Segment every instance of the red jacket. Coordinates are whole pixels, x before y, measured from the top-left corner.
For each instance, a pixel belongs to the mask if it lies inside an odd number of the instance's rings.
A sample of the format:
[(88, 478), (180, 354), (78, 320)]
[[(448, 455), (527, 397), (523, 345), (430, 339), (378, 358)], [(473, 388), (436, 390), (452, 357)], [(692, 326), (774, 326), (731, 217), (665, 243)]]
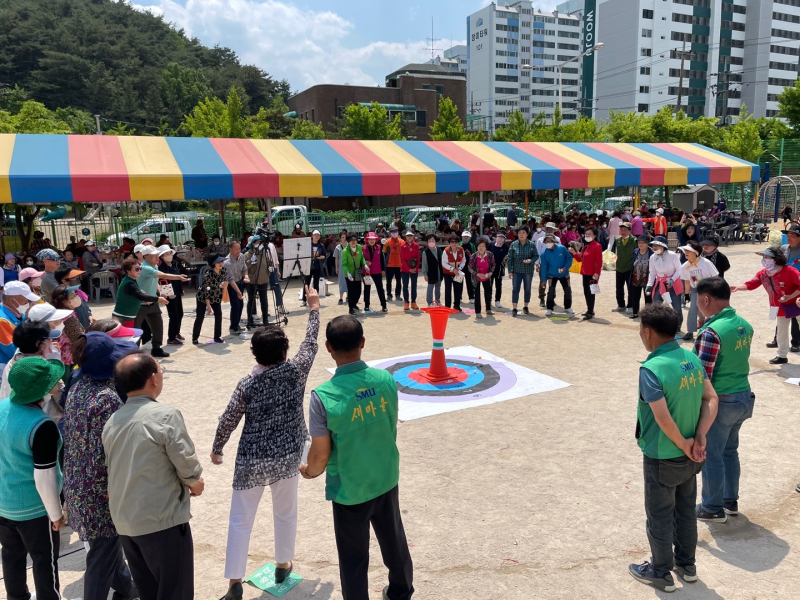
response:
[[(800, 272), (793, 268), (784, 266), (775, 275), (770, 276), (764, 268), (756, 274), (754, 278), (744, 284), (748, 290), (753, 290), (763, 285), (769, 296), (770, 307), (779, 307), (778, 316), (785, 316), (783, 305), (778, 301), (781, 297), (791, 295), (800, 288)], [(794, 304), (798, 298), (796, 297), (788, 304)]]
[[(401, 263), (400, 267), (402, 273), (418, 273), (421, 266), (421, 255), (419, 246), (415, 241), (410, 244), (404, 242), (400, 248), (400, 253)], [(413, 269), (409, 266), (412, 259), (416, 259), (416, 265)]]
[(602, 246), (595, 239), (591, 243), (587, 244), (581, 252), (573, 255), (573, 259), (581, 263), (580, 273), (583, 275), (595, 276), (594, 275), (600, 276), (603, 267)]

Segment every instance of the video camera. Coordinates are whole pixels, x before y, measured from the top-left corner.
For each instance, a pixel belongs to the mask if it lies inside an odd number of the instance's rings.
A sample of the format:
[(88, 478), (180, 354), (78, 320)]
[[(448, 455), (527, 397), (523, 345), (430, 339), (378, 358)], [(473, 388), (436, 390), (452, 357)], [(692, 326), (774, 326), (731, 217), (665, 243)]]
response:
[(262, 226), (257, 228), (255, 234), (259, 236), (265, 244), (273, 243), (274, 244), (276, 240), (275, 233), (271, 230)]

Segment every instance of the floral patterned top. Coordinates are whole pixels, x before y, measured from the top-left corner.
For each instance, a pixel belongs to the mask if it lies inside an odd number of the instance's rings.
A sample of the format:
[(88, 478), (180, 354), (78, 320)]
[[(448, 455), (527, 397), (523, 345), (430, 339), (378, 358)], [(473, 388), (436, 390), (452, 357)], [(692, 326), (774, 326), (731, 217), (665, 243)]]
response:
[(200, 288), (197, 290), (196, 297), (197, 302), (204, 303), (208, 300), (213, 304), (218, 304), (222, 302), (223, 291), (221, 285), (226, 282), (227, 276), (224, 266), (217, 274), (212, 267), (204, 275)]
[(270, 367), (258, 365), (238, 383), (226, 409), (220, 418), (212, 449), (213, 453), (221, 455), (223, 448), (244, 415), (245, 421), (239, 444), (235, 465), (233, 489), (244, 490), (272, 484), (276, 481), (297, 476), (304, 445), (308, 437), (303, 408), (306, 381), (318, 348), (317, 339), (320, 321), (318, 311), (310, 311), (305, 339), (294, 358)]
[(73, 365), (74, 361), (72, 354), (74, 344), (85, 331), (80, 321), (74, 313), (64, 319), (64, 328), (62, 334), (58, 339), (58, 344), (62, 362), (66, 365)]
[(109, 510), (108, 491), (108, 478), (101, 435), (106, 421), (123, 405), (112, 380), (98, 381), (83, 375), (69, 390), (61, 423), (63, 427), (64, 446), (63, 490), (69, 523), (82, 541), (113, 537), (117, 535)]

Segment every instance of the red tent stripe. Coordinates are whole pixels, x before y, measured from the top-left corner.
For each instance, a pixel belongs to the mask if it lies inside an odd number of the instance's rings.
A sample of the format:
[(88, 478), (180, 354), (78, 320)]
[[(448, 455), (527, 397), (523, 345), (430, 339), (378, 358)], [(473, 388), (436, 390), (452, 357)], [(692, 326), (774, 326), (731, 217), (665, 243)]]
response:
[(709, 179), (709, 184), (715, 184), (730, 183), (732, 176), (732, 168), (707, 158), (705, 156), (691, 152), (670, 143), (660, 143), (652, 145), (663, 150), (676, 155), (693, 161), (699, 164), (710, 168)]
[(77, 135), (69, 135), (68, 142), (70, 172), (74, 202), (108, 202), (129, 201), (131, 196), (128, 173), (119, 143), (119, 138), (115, 136)]
[(330, 140), (329, 145), (355, 168), (362, 173), (362, 191), (364, 195), (388, 195), (401, 194), (400, 173), (385, 161), (370, 150), (358, 140)]
[(631, 165), (640, 168), (641, 186), (663, 186), (665, 178), (666, 169), (653, 164), (623, 151), (611, 144), (603, 143), (586, 143), (585, 145)]
[(470, 171), (470, 191), (493, 191), (502, 189), (502, 171), (474, 155), (467, 150), (453, 142), (445, 141), (441, 142), (424, 142), (439, 153), (460, 166)]
[(266, 159), (253, 145), (249, 140), (237, 139), (211, 138), (211, 143), (218, 154), (232, 174), (233, 182), (234, 196), (238, 198), (267, 197), (280, 197), (279, 182), (279, 175)]
[(538, 145), (529, 143), (512, 142), (511, 145), (561, 170), (561, 188), (565, 189), (584, 188), (589, 187), (589, 169), (578, 164)]

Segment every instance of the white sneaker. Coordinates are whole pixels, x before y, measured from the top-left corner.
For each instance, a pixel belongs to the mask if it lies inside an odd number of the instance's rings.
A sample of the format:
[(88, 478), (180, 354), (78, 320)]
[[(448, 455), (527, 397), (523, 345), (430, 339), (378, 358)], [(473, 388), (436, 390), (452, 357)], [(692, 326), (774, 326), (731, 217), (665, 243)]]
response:
[(574, 310), (571, 308), (567, 309), (566, 308), (566, 313), (570, 315), (574, 315)]
[(499, 308), (503, 308), (502, 307), (500, 302), (496, 302), (495, 305), (495, 307), (499, 309)]
[(632, 308), (626, 308), (626, 313), (629, 314), (633, 314), (633, 312)]
[(552, 316), (553, 312), (554, 311), (548, 309), (545, 314), (546, 314), (547, 317)]

